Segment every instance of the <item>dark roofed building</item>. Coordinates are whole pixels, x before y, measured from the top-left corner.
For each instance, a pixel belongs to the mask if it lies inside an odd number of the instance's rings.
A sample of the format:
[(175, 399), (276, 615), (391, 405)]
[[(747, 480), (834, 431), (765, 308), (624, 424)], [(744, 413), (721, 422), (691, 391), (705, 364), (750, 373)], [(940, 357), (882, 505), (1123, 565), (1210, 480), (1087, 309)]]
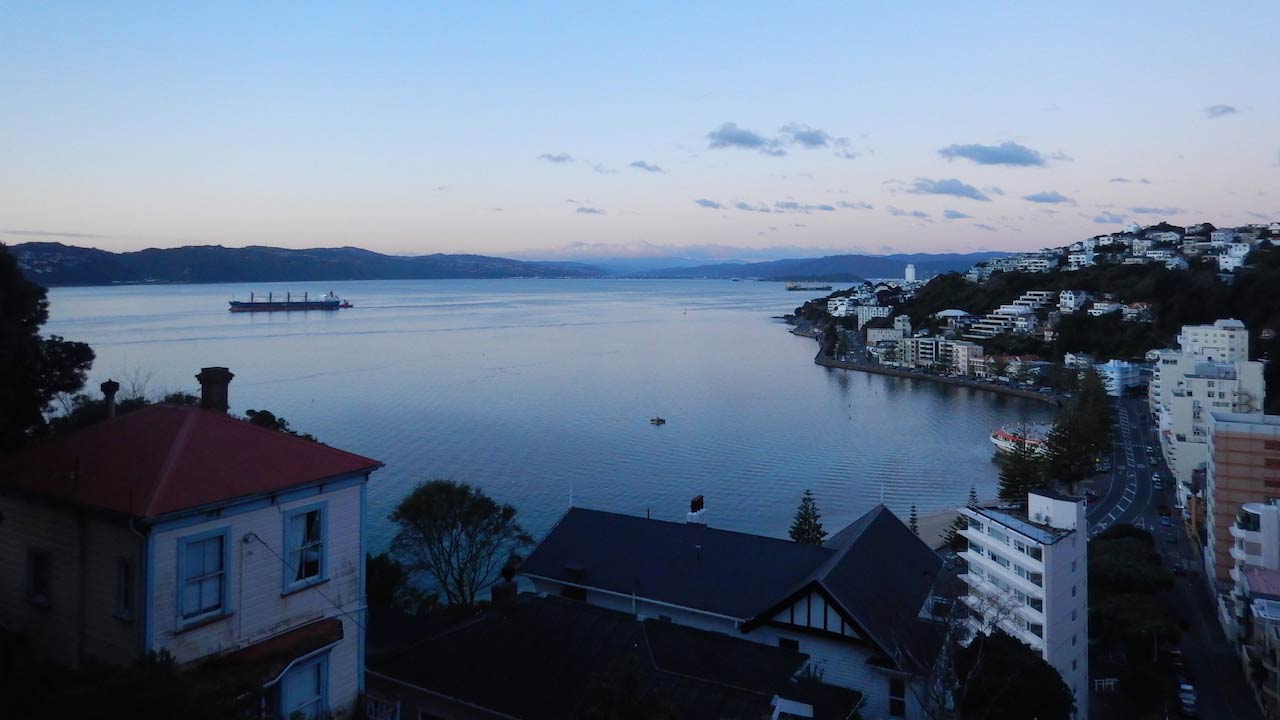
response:
[[(808, 708), (812, 717), (844, 720), (852, 716), (862, 699), (858, 692), (824, 685), (799, 676), (809, 657), (791, 648), (770, 647), (725, 635), (555, 597), (523, 595), (512, 602), (440, 629), (427, 617), (421, 630), (401, 634), (402, 641), (369, 649), (368, 662), (370, 704), (375, 711), (398, 706), (400, 718), (518, 718), (522, 720), (558, 720), (577, 717), (584, 702), (593, 697), (593, 686), (637, 682), (678, 717), (754, 720), (773, 716), (775, 706)], [(374, 634), (383, 621), (404, 628), (417, 620), (376, 615), (371, 625)]]
[(578, 508), (570, 509), (522, 565), (521, 572), (542, 593), (562, 596), (647, 619), (655, 618), (772, 646), (795, 649), (809, 656), (809, 666), (829, 684), (865, 693), (864, 717), (910, 717), (918, 713), (907, 686), (931, 670), (943, 633), (931, 615), (934, 587), (942, 561), (889, 510), (880, 505), (835, 535), (826, 545), (818, 546), (706, 527), (699, 522), (675, 523)]

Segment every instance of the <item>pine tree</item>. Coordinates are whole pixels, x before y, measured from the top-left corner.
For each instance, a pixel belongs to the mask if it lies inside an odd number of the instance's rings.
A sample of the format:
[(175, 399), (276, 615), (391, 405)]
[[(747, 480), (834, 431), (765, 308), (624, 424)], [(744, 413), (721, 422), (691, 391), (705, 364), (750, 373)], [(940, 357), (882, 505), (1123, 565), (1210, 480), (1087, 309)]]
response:
[(1082, 427), (1080, 416), (1074, 412), (1062, 412), (1045, 440), (1046, 452), (1044, 462), (1044, 474), (1046, 479), (1064, 487), (1068, 493), (1074, 492), (1075, 485), (1086, 477), (1092, 469), (1094, 451), (1089, 440), (1087, 428)]
[(957, 512), (956, 516), (943, 535), (943, 545), (955, 551), (962, 551), (966, 546), (966, 539), (960, 534), (969, 527), (966, 516), (961, 513)]
[(971, 486), (968, 496), (967, 507), (972, 508), (976, 508), (980, 502), (974, 486)]
[(912, 504), (910, 508), (910, 512), (908, 520), (908, 526), (915, 535), (919, 536), (918, 514), (916, 505)]
[(811, 490), (806, 490), (797, 509), (794, 520), (789, 532), (790, 536), (793, 541), (801, 543), (819, 545), (824, 541), (826, 534), (820, 521), (821, 515)]
[(1042, 472), (1042, 462), (1035, 449), (1020, 436), (1015, 442), (1012, 450), (1004, 454), (999, 460), (1000, 466), (998, 496), (1001, 500), (1008, 502), (1025, 502), (1028, 492), (1043, 485)]

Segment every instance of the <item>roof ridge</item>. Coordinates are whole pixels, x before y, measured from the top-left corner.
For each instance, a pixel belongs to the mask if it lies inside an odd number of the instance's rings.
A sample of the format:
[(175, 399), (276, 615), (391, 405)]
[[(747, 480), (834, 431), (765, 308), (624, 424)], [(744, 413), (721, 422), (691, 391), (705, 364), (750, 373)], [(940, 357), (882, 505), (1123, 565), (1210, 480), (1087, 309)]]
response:
[[(794, 541), (788, 539), (736, 530), (711, 526), (704, 523), (692, 523), (648, 517), (597, 509), (574, 506), (569, 508), (569, 511), (576, 510), (625, 518), (638, 521), (654, 522), (681, 527), (686, 527), (690, 525), (699, 525), (703, 530), (720, 533), (738, 535), (781, 543), (794, 544)], [(815, 547), (823, 547), (819, 545)]]
[(212, 416), (219, 418), (219, 421), (224, 421), (235, 424), (243, 424), (260, 431), (271, 433), (295, 443), (305, 443), (307, 447), (319, 446), (332, 451), (363, 459), (370, 460), (376, 464), (381, 465), (383, 464), (366, 456), (340, 449), (315, 439), (309, 440), (297, 434), (293, 431), (278, 431), (255, 424), (246, 419), (235, 416), (227, 412), (213, 412)]
[[(191, 434), (198, 410), (188, 410), (183, 413), (184, 417), (182, 424), (174, 440), (169, 446), (166, 456), (157, 481), (144, 504), (146, 514), (151, 516), (155, 500), (167, 487), (172, 474)], [(180, 406), (172, 405), (169, 407), (180, 408)]]

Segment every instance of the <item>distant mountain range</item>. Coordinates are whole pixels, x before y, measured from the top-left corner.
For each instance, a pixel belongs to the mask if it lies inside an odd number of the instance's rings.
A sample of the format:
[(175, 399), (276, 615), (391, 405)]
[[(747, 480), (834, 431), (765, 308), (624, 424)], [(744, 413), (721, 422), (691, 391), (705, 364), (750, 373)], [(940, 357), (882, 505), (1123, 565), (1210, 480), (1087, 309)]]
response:
[(448, 279), (533, 277), (544, 278), (588, 278), (608, 275), (604, 270), (579, 263), (529, 262), (477, 255), (441, 254), (408, 257), (387, 255), (352, 247), (297, 250), (258, 246), (231, 248), (219, 246), (192, 246), (119, 253), (54, 243), (37, 242), (11, 246), (26, 277), (42, 285), (95, 285), (144, 282), (175, 283), (325, 281), (388, 279)]
[(594, 278), (622, 276), (652, 278), (757, 278), (767, 280), (818, 280), (845, 282), (868, 278), (902, 278), (906, 264), (914, 263), (921, 280), (943, 272), (966, 269), (976, 263), (1005, 253), (988, 252), (965, 254), (836, 255), (824, 257), (639, 270), (600, 266), (576, 262), (528, 261), (478, 255), (440, 254), (417, 256), (392, 256), (352, 247), (306, 249), (302, 250), (256, 246), (230, 248), (219, 246), (192, 246), (119, 253), (47, 242), (34, 242), (10, 246), (29, 279), (46, 286), (147, 283), (286, 282), (391, 279), (542, 278)]
[(880, 256), (849, 254), (806, 259), (788, 259), (750, 263), (725, 263), (690, 267), (658, 269), (635, 273), (639, 277), (662, 278), (753, 278), (768, 280), (818, 280), (836, 282), (848, 282), (870, 278), (902, 278), (907, 264), (915, 264), (918, 279), (924, 279), (947, 272), (966, 270), (977, 262), (1008, 254), (999, 252), (979, 252), (964, 254), (899, 254)]

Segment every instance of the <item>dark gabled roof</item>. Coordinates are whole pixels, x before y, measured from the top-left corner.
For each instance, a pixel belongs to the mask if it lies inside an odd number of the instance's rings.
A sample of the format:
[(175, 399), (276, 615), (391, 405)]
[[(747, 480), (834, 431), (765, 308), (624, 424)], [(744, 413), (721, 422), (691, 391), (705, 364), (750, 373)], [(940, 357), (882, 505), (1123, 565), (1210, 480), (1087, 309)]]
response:
[[(402, 635), (402, 649), (368, 657), (369, 671), (463, 702), (524, 720), (576, 718), (580, 704), (596, 676), (629, 659), (677, 710), (678, 717), (756, 720), (770, 715), (770, 703), (775, 693), (804, 702), (812, 696), (824, 701), (819, 718), (846, 718), (862, 699), (859, 693), (838, 688), (801, 686), (791, 681), (808, 659), (801, 653), (656, 620), (638, 621), (630, 615), (557, 597), (521, 596), (510, 607), (497, 607), (451, 627)], [(374, 615), (370, 630), (374, 631), (385, 615)]]
[(671, 522), (572, 507), (520, 567), (522, 573), (660, 601), (740, 619), (751, 618), (810, 572), (832, 552), (823, 547), (712, 528), (700, 524)]
[(60, 498), (75, 503), (145, 519), (377, 469), (380, 462), (291, 435), (260, 427), (218, 411), (158, 403), (91, 426), (67, 436), (29, 448), (0, 460), (0, 487)]
[(913, 669), (920, 664), (927, 664), (931, 656), (920, 637), (924, 631), (919, 614), (930, 594), (942, 565), (941, 559), (886, 507), (881, 504), (832, 537), (826, 544), (834, 553), (792, 590), (752, 620), (748, 627), (765, 621), (780, 609), (816, 587), (830, 600), (838, 605), (842, 614), (884, 653), (905, 669)]
[(720, 614), (746, 621), (744, 630), (761, 624), (802, 595), (815, 589), (827, 596), (857, 631), (898, 662), (914, 665), (906, 655), (919, 655), (919, 663), (929, 662), (928, 644), (920, 645), (919, 615), (941, 567), (941, 559), (886, 507), (878, 506), (819, 546), (709, 528), (701, 525), (675, 523), (578, 508), (571, 509), (523, 564), (522, 573)]

